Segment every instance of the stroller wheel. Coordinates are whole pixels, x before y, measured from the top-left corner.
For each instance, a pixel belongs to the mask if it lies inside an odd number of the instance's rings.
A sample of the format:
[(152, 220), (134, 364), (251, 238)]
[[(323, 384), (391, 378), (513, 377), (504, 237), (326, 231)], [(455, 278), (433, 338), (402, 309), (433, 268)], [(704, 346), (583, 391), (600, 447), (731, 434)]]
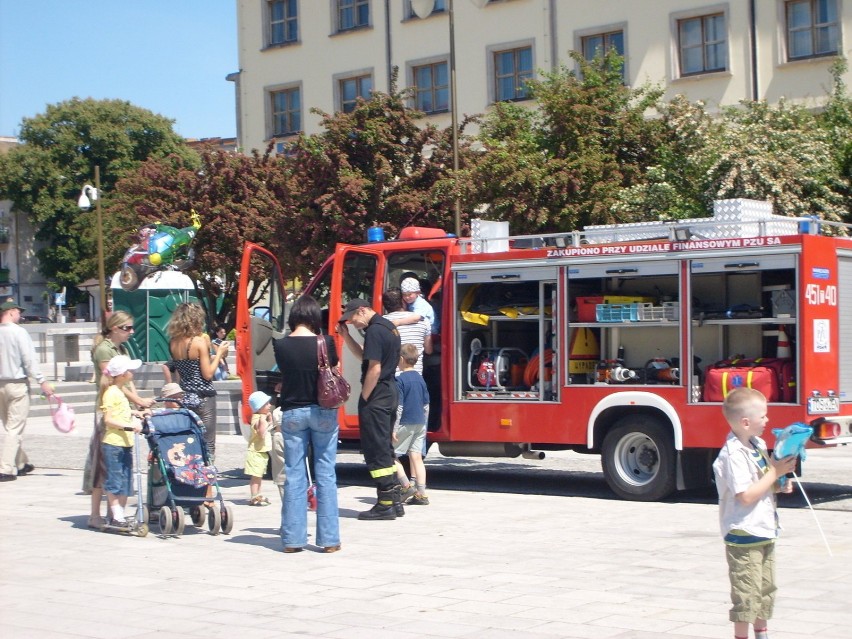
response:
[(215, 507), (208, 509), (208, 522), (209, 530), (211, 535), (218, 535), (221, 529), (222, 520), (221, 515), (221, 511)]
[(159, 513), (159, 517), (158, 521), (159, 525), (160, 533), (164, 535), (169, 535), (172, 531), (172, 513), (168, 506), (161, 506)]
[(230, 534), (233, 528), (234, 523), (233, 512), (233, 508), (229, 505), (225, 505), (221, 513), (221, 529), (223, 534)]
[(179, 536), (183, 534), (185, 526), (185, 513), (183, 507), (177, 506), (173, 514), (174, 534)]
[(205, 522), (207, 518), (206, 506), (201, 505), (191, 507), (190, 512), (191, 519), (194, 526), (199, 527), (203, 527)]

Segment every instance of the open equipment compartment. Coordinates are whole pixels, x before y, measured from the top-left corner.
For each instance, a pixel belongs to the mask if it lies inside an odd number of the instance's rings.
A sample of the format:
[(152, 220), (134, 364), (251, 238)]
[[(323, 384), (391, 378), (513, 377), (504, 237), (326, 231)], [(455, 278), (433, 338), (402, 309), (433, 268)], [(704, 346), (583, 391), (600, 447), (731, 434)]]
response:
[(456, 298), (459, 302), (456, 318), (457, 341), (461, 346), (457, 351), (456, 360), (457, 398), (463, 400), (499, 399), (553, 401), (558, 398), (558, 387), (554, 380), (558, 347), (554, 310), (557, 290), (556, 267), (520, 268), (509, 265), (496, 269), (459, 269), (455, 274)]

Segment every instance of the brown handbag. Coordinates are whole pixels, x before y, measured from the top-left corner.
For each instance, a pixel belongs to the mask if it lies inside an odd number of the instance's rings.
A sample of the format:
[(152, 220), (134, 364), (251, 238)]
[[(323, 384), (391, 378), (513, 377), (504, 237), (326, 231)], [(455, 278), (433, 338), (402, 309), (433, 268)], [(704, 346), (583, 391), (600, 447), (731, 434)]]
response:
[(318, 375), (317, 382), (317, 402), (320, 407), (328, 409), (337, 408), (346, 402), (350, 395), (351, 389), (350, 385), (337, 369), (331, 366), (329, 362), (326, 343), (324, 336), (318, 334), (317, 341)]

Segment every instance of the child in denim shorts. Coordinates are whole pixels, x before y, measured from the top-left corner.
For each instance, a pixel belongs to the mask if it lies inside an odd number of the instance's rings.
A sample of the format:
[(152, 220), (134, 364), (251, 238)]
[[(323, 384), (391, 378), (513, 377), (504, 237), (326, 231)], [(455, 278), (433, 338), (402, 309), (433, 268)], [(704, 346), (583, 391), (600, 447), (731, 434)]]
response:
[[(753, 389), (742, 387), (729, 392), (721, 409), (732, 430), (713, 465), (719, 495), (721, 532), (724, 539), (733, 606), (730, 611), (730, 619), (734, 624), (734, 639), (747, 639), (749, 624), (754, 626), (755, 639), (768, 639), (767, 621), (772, 615), (776, 590), (774, 548), (779, 529), (775, 493), (781, 491), (778, 479), (795, 469), (796, 455), (777, 460), (768, 454), (765, 442), (760, 438), (767, 423), (767, 402), (763, 394)], [(792, 489), (792, 482), (786, 482), (784, 493)]]
[(128, 497), (132, 491), (132, 479), (133, 461), (132, 454), (133, 440), (131, 432), (141, 432), (140, 412), (132, 410), (129, 401), (120, 388), (133, 379), (133, 371), (141, 366), (141, 360), (132, 359), (125, 355), (118, 355), (111, 358), (104, 369), (101, 379), (101, 409), (104, 414), (105, 431), (101, 443), (101, 448), (106, 467), (106, 475), (103, 488), (106, 494), (110, 513), (108, 525), (122, 528), (127, 526), (124, 510)]

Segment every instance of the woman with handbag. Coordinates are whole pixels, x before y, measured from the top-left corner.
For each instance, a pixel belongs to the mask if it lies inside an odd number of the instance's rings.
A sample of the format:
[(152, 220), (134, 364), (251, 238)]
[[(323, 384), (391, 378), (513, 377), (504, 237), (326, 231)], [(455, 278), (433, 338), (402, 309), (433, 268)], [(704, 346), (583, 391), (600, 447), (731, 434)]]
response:
[(300, 552), (307, 543), (308, 480), (306, 463), (309, 445), (313, 450), (318, 502), (316, 512), (317, 523), (315, 541), (321, 552), (332, 553), (341, 549), (340, 543), (336, 475), (335, 469), (338, 437), (337, 408), (322, 408), (318, 402), (319, 345), (324, 345), (331, 366), (338, 366), (338, 355), (332, 337), (321, 335), (321, 310), (316, 300), (308, 295), (303, 295), (294, 303), (289, 316), (290, 334), (274, 341), (275, 360), (282, 375), (280, 402), (281, 414), (281, 430), (284, 439), (286, 475), (282, 513), (281, 535), (285, 553)]

